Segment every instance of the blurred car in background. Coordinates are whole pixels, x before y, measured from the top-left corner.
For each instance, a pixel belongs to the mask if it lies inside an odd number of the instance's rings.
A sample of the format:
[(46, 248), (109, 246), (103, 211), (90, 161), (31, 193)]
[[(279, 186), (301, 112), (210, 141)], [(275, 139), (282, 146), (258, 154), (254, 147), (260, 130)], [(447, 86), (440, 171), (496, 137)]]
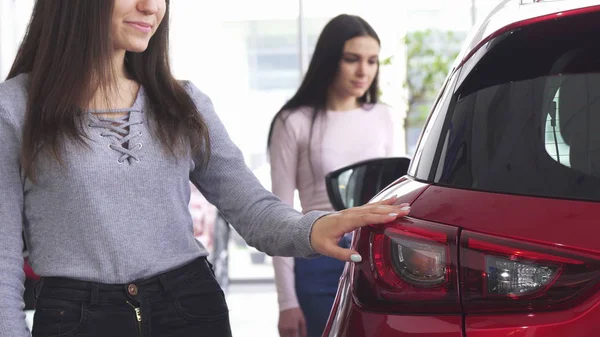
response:
[(228, 271), (229, 261), (228, 245), (231, 231), (231, 227), (214, 205), (210, 204), (194, 185), (190, 183), (191, 187), (191, 194), (189, 207), (193, 222), (194, 237), (202, 243), (209, 253), (208, 260), (213, 266), (215, 277), (225, 292), (229, 284), (229, 275)]

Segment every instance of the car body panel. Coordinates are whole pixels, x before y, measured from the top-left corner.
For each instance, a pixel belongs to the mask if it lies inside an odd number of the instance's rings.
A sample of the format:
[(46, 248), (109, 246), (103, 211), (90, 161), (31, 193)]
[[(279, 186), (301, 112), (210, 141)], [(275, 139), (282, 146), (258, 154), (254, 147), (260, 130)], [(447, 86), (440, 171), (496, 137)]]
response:
[[(573, 254), (600, 262), (600, 241), (596, 235), (600, 232), (600, 202), (569, 199), (563, 193), (555, 198), (470, 190), (482, 187), (476, 183), (457, 188), (428, 183), (434, 181), (441, 162), (423, 160), (423, 148), (438, 152), (446, 151), (429, 131), (436, 122), (442, 126), (447, 119), (453, 96), (465, 78), (471, 75), (485, 55), (506, 37), (525, 30), (518, 29), (545, 20), (550, 26), (558, 18), (585, 14), (594, 12), (587, 22), (595, 29), (596, 16), (600, 11), (599, 0), (546, 1), (506, 0), (500, 2), (488, 16), (472, 29), (441, 90), (420, 140), (409, 174), (414, 177), (402, 177), (370, 201), (375, 202), (395, 195), (400, 198), (398, 202), (411, 202), (410, 217), (454, 227), (466, 238), (474, 233), (513, 240), (525, 246), (543, 247), (544, 251)], [(384, 312), (367, 312), (353, 296), (354, 265), (348, 265), (342, 277), (335, 304), (324, 336), (353, 337), (409, 336), (514, 337), (589, 337), (597, 335), (596, 326), (600, 318), (600, 297), (598, 279), (591, 279), (589, 289), (561, 307), (553, 307), (544, 302), (545, 307), (520, 307), (509, 314), (501, 308), (491, 306), (486, 314), (470, 307), (470, 303), (461, 294), (461, 313), (439, 316), (430, 314), (418, 315), (401, 315)], [(420, 165), (431, 169), (424, 174), (419, 174)], [(577, 285), (572, 277), (565, 284)], [(435, 132), (444, 135), (443, 128), (436, 128)], [(366, 264), (370, 257), (363, 256)], [(401, 299), (393, 304), (402, 305)], [(554, 49), (554, 41), (548, 45)], [(545, 186), (561, 187), (557, 184)], [(427, 138), (435, 139), (428, 143)]]
[(524, 314), (468, 316), (465, 317), (465, 336), (468, 337), (544, 337), (584, 337), (595, 336), (597, 323), (600, 319), (600, 296), (597, 294), (582, 304), (567, 310), (552, 312), (529, 314)]
[(600, 203), (596, 202), (567, 200), (537, 197), (519, 196), (496, 193), (466, 190), (436, 186), (430, 186), (411, 206), (411, 216), (475, 231), (569, 249), (585, 250), (591, 253), (600, 254), (600, 241), (596, 235), (600, 234), (600, 223), (598, 219), (600, 212)]
[[(540, 244), (557, 249), (577, 251), (600, 259), (600, 241), (596, 236), (600, 231), (600, 223), (597, 218), (600, 213), (600, 203), (513, 195), (456, 189), (430, 185), (411, 206), (411, 216), (445, 224), (453, 225), (468, 230)], [(492, 336), (548, 336), (589, 336), (589, 330), (600, 318), (600, 294), (596, 293), (581, 304), (569, 309), (553, 312), (513, 314), (507, 315), (469, 315), (465, 317), (466, 337)]]
[(379, 337), (383, 336), (406, 337), (418, 335), (437, 337), (463, 337), (461, 332), (462, 320), (462, 316), (458, 315), (436, 316), (385, 315), (363, 311), (351, 299), (344, 297), (351, 292), (350, 290), (350, 281), (346, 278), (342, 278), (340, 285), (340, 290), (336, 299), (336, 305), (334, 308), (339, 314), (330, 322), (331, 328), (327, 330), (324, 336), (349, 337)]
[[(462, 337), (462, 315), (423, 316), (413, 315), (400, 315), (373, 313), (364, 310), (357, 305), (351, 294), (352, 280), (348, 276), (353, 274), (353, 265), (348, 263), (340, 280), (340, 284), (332, 310), (333, 315), (331, 316), (323, 336), (350, 337), (359, 337), (394, 336), (405, 337), (419, 335), (437, 337)], [(373, 201), (386, 199), (394, 196), (398, 197), (397, 204), (404, 203), (412, 203), (430, 186), (405, 176), (394, 182), (376, 196)]]
[(564, 15), (564, 12), (584, 10), (589, 7), (596, 7), (600, 5), (597, 0), (551, 0), (521, 4), (521, 0), (503, 0), (482, 20), (477, 23), (468, 34), (455, 62), (453, 69), (463, 63), (488, 40), (493, 37), (516, 26), (525, 21), (550, 15), (554, 15), (558, 17)]
[[(463, 337), (461, 332), (462, 322), (462, 315), (423, 316), (409, 315), (391, 315), (375, 313), (364, 311), (347, 295), (351, 293), (351, 281), (348, 277), (342, 276), (333, 311), (339, 313), (329, 323), (330, 325), (323, 336), (350, 337), (379, 337), (383, 336), (406, 337), (418, 335), (436, 337)], [(348, 264), (346, 272), (342, 275), (353, 275), (352, 265)]]

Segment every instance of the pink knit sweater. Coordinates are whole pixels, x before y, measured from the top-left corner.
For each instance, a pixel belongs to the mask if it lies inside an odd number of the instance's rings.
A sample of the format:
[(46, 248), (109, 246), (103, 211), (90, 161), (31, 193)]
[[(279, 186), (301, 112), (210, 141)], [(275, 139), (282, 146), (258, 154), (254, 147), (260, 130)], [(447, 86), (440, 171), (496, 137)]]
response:
[[(333, 210), (328, 198), (325, 183), (325, 177), (327, 173), (350, 164), (367, 159), (390, 156), (394, 153), (393, 124), (390, 108), (382, 103), (373, 106), (346, 111), (328, 111), (318, 117), (313, 128), (310, 153), (309, 149), (309, 138), (311, 122), (311, 111), (306, 107), (292, 113), (285, 119), (280, 118), (276, 121), (273, 132), (270, 151), (272, 192), (286, 203), (293, 205), (294, 191), (298, 190), (301, 207), (303, 213), (313, 210)], [(280, 311), (298, 307), (295, 291), (294, 262), (293, 258), (274, 257), (273, 262)]]

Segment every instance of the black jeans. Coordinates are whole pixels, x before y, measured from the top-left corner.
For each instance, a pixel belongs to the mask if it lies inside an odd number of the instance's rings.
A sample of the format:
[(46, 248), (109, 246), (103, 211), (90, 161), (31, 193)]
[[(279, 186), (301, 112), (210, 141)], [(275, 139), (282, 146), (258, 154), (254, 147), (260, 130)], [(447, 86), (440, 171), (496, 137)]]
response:
[(36, 307), (32, 333), (32, 337), (161, 337), (231, 337), (229, 313), (223, 292), (215, 279), (211, 268), (205, 258), (200, 258), (180, 268), (145, 280), (119, 285), (80, 281), (64, 278), (42, 278), (36, 288)]

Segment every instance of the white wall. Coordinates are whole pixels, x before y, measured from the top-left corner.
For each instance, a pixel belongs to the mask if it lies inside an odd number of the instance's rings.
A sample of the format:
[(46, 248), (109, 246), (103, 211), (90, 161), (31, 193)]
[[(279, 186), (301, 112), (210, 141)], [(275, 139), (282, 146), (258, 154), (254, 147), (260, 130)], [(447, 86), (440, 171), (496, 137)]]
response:
[[(244, 32), (232, 29), (231, 22), (253, 20), (281, 19), (296, 20), (299, 14), (298, 0), (223, 0), (217, 1), (195, 0), (172, 0), (171, 35), (171, 62), (176, 77), (191, 80), (211, 97), (219, 113), (235, 142), (241, 146), (245, 153), (255, 152), (263, 149), (262, 136), (254, 133), (264, 133), (266, 121), (287, 97), (288, 92), (259, 92), (250, 90), (248, 83), (249, 70)], [(357, 14), (362, 16), (374, 26), (382, 40), (382, 56), (395, 55), (394, 66), (382, 68), (381, 81), (383, 100), (396, 108), (397, 127), (400, 141), (404, 141), (402, 121), (405, 113), (405, 97), (402, 86), (406, 72), (403, 46), (401, 40), (407, 29), (438, 28), (468, 30), (470, 26), (470, 10), (471, 0), (438, 0), (420, 1), (398, 0), (304, 0), (304, 18), (317, 19), (324, 25), (328, 19), (341, 13)], [(25, 30), (34, 0), (0, 0), (0, 80), (6, 76)], [(498, 0), (476, 0), (476, 5), (487, 9)]]
[(0, 81), (4, 80), (9, 71), (27, 27), (33, 6), (34, 0), (0, 0)]
[[(247, 50), (244, 32), (233, 29), (231, 22), (242, 22), (252, 20), (297, 20), (299, 15), (298, 0), (224, 0), (217, 2), (210, 2), (194, 0), (172, 0), (171, 37), (172, 64), (176, 77), (190, 79), (210, 95), (218, 112), (234, 140), (242, 149), (248, 161), (250, 155), (265, 153), (266, 136), (270, 119), (292, 92), (254, 91), (249, 88)], [(406, 12), (401, 5), (390, 12), (389, 7), (397, 4), (397, 0), (304, 0), (304, 18), (315, 19), (323, 25), (331, 18), (342, 13), (362, 15), (376, 30), (382, 41), (382, 57), (396, 55), (395, 65), (382, 68), (381, 84), (385, 102), (395, 107), (398, 147), (404, 148), (404, 129), (403, 124), (406, 102), (402, 86), (405, 75), (405, 60), (402, 39), (406, 31)], [(322, 26), (309, 28), (320, 31)]]
[(0, 80), (5, 78), (6, 75), (9, 70), (12, 60), (16, 51), (15, 36), (14, 32), (16, 24), (14, 20), (15, 4), (13, 0), (0, 0)]
[(9, 71), (20, 43), (26, 30), (33, 6), (34, 0), (0, 0), (0, 82), (4, 79)]

